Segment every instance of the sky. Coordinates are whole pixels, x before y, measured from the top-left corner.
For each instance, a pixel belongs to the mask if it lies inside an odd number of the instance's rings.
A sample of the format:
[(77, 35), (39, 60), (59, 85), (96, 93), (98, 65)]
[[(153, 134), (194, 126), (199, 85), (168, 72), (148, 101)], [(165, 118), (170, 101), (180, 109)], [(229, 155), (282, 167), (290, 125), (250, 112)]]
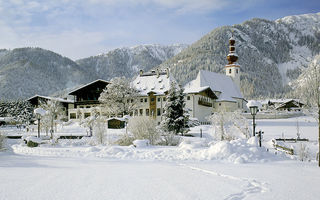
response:
[(50, 50), (75, 60), (81, 58), (97, 55), (119, 47), (129, 47), (144, 44), (158, 44), (167, 45), (180, 43), (185, 44), (191, 44), (217, 27), (242, 23), (253, 18), (262, 18), (273, 20), (286, 16), (320, 12), (320, 0), (314, 0), (0, 0), (0, 48), (10, 49), (24, 47), (38, 47)]

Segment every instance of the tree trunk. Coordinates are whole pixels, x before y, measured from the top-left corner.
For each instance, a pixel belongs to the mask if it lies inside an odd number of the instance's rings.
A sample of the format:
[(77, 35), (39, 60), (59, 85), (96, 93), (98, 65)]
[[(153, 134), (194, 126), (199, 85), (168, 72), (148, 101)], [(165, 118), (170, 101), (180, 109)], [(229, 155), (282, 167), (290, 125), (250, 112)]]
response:
[(318, 143), (319, 147), (318, 152), (318, 165), (320, 168), (320, 105), (318, 102)]

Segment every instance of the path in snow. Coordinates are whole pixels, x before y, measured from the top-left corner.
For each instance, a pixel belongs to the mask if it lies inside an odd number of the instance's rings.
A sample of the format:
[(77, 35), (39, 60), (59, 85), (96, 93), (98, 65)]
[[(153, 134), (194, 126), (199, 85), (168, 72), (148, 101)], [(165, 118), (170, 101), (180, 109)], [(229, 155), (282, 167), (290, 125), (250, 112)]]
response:
[(242, 178), (237, 177), (229, 175), (223, 174), (208, 170), (196, 167), (191, 166), (184, 164), (178, 164), (181, 166), (185, 168), (189, 168), (193, 170), (202, 172), (208, 174), (221, 177), (226, 178), (230, 180), (235, 181), (246, 182), (247, 184), (247, 186), (240, 192), (228, 195), (224, 200), (239, 200), (244, 199), (250, 195), (257, 193), (263, 193), (268, 191), (269, 189), (266, 187), (267, 183), (263, 183), (254, 179)]

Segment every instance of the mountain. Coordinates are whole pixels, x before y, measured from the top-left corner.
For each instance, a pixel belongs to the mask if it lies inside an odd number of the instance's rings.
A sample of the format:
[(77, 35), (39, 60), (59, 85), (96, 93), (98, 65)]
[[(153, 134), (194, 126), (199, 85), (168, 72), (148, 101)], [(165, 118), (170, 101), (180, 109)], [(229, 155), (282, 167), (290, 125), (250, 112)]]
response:
[(71, 89), (99, 78), (107, 80), (120, 76), (132, 77), (138, 74), (137, 70), (142, 69), (147, 71), (180, 52), (187, 45), (173, 45), (169, 46), (153, 45), (140, 45), (140, 46), (129, 48), (122, 48), (113, 50), (101, 55), (79, 60), (75, 62), (54, 52), (39, 48), (21, 48), (10, 50), (4, 49), (0, 50), (0, 99), (23, 99), (37, 94), (44, 95), (65, 95)]
[(113, 50), (101, 55), (91, 57), (78, 60), (76, 62), (82, 69), (86, 70), (89, 74), (93, 75), (94, 79), (100, 79), (98, 78), (109, 80), (115, 77), (123, 76), (128, 77), (132, 77), (138, 74), (139, 70), (149, 71), (149, 70), (181, 52), (188, 45), (180, 44), (175, 45), (142, 45), (134, 47), (128, 48), (120, 48)]
[(7, 50), (0, 50), (0, 99), (22, 99), (36, 94), (49, 95), (59, 90), (66, 88), (71, 88), (87, 81), (85, 72), (73, 61), (67, 58), (50, 51), (39, 48), (17, 48), (19, 49)]
[(288, 83), (296, 79), (303, 68), (307, 67), (313, 56), (320, 53), (320, 13), (295, 16), (289, 16), (273, 21), (262, 19), (253, 19), (237, 25), (220, 27), (215, 29), (190, 46), (179, 54), (161, 64), (158, 68), (170, 68), (171, 72), (182, 85), (195, 78), (200, 69), (211, 70), (211, 71), (224, 73), (224, 67), (227, 63), (226, 56), (228, 53), (228, 41), (232, 34), (236, 40), (236, 51), (239, 57), (238, 63), (241, 65), (241, 89), (246, 97), (250, 97), (269, 96), (269, 97), (282, 96), (289, 90)]

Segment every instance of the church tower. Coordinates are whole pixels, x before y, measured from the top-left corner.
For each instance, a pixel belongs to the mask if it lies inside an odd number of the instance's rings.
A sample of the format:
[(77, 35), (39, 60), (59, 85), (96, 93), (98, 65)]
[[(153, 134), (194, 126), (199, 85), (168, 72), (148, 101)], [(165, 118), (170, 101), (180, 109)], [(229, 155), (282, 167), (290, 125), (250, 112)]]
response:
[(226, 71), (226, 75), (231, 77), (236, 85), (240, 88), (240, 65), (239, 65), (235, 62), (238, 60), (238, 56), (235, 52), (235, 40), (232, 35), (232, 37), (229, 40), (229, 53), (227, 56), (228, 63), (225, 67)]

